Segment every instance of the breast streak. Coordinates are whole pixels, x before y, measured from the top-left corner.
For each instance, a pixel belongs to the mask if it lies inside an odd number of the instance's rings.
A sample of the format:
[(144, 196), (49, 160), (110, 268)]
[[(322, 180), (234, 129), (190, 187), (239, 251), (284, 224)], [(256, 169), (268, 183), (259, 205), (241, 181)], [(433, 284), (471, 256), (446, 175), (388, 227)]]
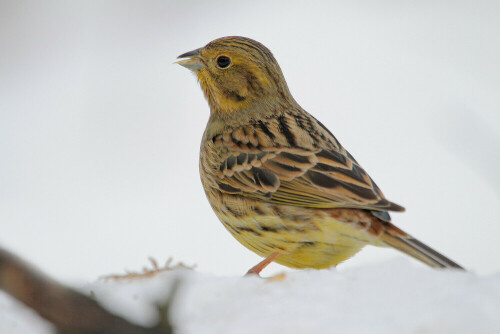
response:
[(279, 252), (283, 254), (275, 261), (290, 267), (303, 268), (325, 268), (337, 264), (353, 255), (369, 242), (366, 233), (352, 225), (346, 224), (334, 219), (326, 212), (322, 210), (299, 208), (281, 205), (277, 206), (266, 203), (244, 200), (236, 195), (222, 195), (211, 204), (215, 212), (226, 229), (243, 245), (261, 256), (265, 257), (274, 252)]
[(212, 207), (220, 220), (228, 231), (243, 245), (261, 256), (266, 257), (274, 252), (281, 252), (276, 262), (292, 267), (301, 268), (325, 268), (337, 264), (353, 255), (369, 242), (366, 233), (352, 225), (343, 223), (333, 218), (324, 210), (300, 208), (280, 205), (279, 206), (252, 200), (244, 199), (237, 195), (217, 194), (213, 191), (209, 196)]

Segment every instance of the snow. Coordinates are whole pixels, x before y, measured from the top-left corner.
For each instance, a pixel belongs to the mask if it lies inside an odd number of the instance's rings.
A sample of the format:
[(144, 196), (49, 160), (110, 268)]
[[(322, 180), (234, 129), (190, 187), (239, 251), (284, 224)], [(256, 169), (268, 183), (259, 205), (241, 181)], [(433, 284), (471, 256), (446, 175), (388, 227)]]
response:
[[(433, 270), (416, 264), (404, 258), (375, 265), (343, 269), (287, 271), (283, 279), (269, 280), (253, 277), (223, 277), (205, 274), (185, 269), (163, 272), (150, 278), (114, 281), (98, 281), (81, 288), (84, 293), (91, 294), (108, 309), (135, 322), (146, 326), (153, 325), (158, 318), (155, 305), (164, 303), (175, 280), (181, 280), (177, 296), (172, 305), (171, 319), (178, 334), (201, 333), (227, 333), (238, 334), (271, 333), (376, 333), (395, 334), (498, 333), (500, 329), (500, 273), (484, 276), (469, 272)], [(44, 324), (4, 296), (0, 296), (0, 333), (52, 333)], [(23, 331), (12, 331), (14, 321)]]
[(53, 328), (49, 323), (42, 319), (33, 311), (4, 293), (4, 292), (0, 290), (0, 333), (19, 334), (44, 334), (53, 333)]

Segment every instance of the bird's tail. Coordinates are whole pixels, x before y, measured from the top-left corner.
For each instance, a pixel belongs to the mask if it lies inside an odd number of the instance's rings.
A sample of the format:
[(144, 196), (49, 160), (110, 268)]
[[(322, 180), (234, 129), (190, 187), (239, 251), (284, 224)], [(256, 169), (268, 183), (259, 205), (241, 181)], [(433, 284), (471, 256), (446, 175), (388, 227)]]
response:
[(387, 223), (380, 237), (384, 243), (428, 265), (432, 267), (441, 268), (452, 268), (464, 270), (465, 269), (453, 261), (444, 256), (398, 228), (390, 223)]

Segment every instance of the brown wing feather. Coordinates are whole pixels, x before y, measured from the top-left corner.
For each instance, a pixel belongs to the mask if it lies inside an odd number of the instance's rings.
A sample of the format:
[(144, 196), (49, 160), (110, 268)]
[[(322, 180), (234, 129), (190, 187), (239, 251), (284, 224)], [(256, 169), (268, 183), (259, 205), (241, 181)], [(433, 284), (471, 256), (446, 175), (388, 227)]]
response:
[[(218, 136), (212, 141), (223, 148), (219, 151), (227, 152), (222, 158), (218, 172), (219, 187), (223, 192), (236, 193), (252, 198), (274, 203), (317, 208), (357, 208), (387, 211), (403, 211), (404, 208), (387, 200), (374, 182), (364, 170), (331, 134), (318, 125), (314, 119), (300, 118), (295, 115), (282, 116), (257, 122)], [(304, 123), (311, 127), (318, 126), (314, 133)]]

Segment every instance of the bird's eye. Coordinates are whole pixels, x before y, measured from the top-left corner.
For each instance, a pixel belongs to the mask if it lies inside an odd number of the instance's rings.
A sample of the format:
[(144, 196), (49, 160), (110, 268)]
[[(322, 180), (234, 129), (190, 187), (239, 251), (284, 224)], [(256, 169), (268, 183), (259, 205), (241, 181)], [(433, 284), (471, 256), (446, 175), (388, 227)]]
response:
[(221, 68), (225, 68), (229, 66), (231, 62), (230, 58), (226, 56), (219, 56), (216, 61), (218, 66)]

